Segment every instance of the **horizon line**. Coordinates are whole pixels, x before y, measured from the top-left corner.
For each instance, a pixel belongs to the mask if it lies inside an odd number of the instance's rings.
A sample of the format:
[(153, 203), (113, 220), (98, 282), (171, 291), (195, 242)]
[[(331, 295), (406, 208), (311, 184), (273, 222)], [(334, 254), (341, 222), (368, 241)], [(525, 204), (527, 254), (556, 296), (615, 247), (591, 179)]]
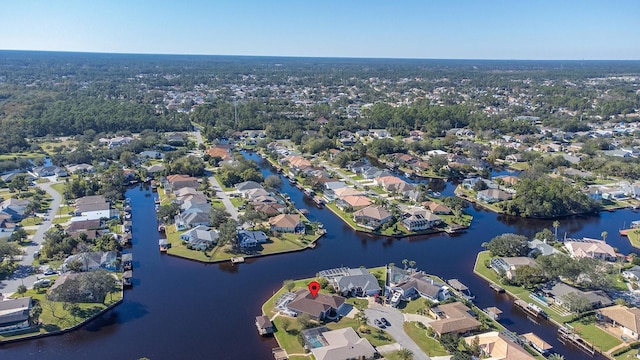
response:
[(297, 55), (261, 55), (239, 54), (226, 54), (170, 53), (134, 52), (118, 52), (96, 51), (58, 50), (20, 49), (0, 49), (1, 52), (27, 52), (50, 53), (83, 54), (116, 55), (177, 56), (210, 57), (239, 57), (262, 58), (281, 58), (312, 59), (351, 59), (374, 60), (446, 60), (469, 61), (582, 61), (586, 62), (599, 61), (630, 61), (628, 62), (640, 61), (640, 59), (607, 59), (603, 58), (597, 59), (576, 59), (560, 58), (538, 59), (514, 58), (445, 58), (397, 57), (374, 57), (352, 56), (319, 56)]

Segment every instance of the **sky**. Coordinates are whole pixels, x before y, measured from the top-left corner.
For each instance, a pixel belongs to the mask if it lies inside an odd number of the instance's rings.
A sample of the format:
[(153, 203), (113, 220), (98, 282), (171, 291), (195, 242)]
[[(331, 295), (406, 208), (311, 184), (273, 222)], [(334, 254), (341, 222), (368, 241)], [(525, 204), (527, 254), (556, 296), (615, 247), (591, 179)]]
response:
[(640, 29), (637, 19), (640, 14), (640, 0), (386, 0), (297, 0), (184, 0), (178, 1), (152, 0), (3, 0), (0, 9), (0, 49), (130, 53), (342, 57), (454, 59), (564, 59), (585, 60), (608, 59), (640, 60)]

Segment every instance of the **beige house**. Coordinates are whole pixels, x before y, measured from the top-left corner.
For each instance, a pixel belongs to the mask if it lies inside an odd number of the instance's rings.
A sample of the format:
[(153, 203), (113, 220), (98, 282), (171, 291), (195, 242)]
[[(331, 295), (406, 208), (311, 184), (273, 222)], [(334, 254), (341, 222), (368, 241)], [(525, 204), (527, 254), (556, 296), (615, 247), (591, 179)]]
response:
[(537, 359), (530, 355), (526, 350), (503, 335), (496, 331), (465, 337), (464, 339), (467, 344), (472, 345), (476, 340), (484, 356), (481, 358), (489, 360), (532, 360)]
[(565, 246), (573, 258), (581, 258), (586, 257), (608, 261), (616, 261), (616, 254), (614, 249), (603, 240), (585, 238), (580, 241), (566, 241)]
[(346, 328), (324, 332), (320, 335), (324, 340), (327, 345), (311, 349), (316, 360), (337, 360), (360, 359), (374, 359), (376, 352), (374, 348), (367, 339), (361, 338), (358, 335), (350, 326)]
[(619, 328), (624, 335), (633, 339), (634, 340), (638, 340), (638, 335), (640, 331), (640, 308), (631, 308), (621, 305), (616, 305), (604, 308), (597, 311), (597, 317), (614, 326)]
[(353, 213), (354, 217), (354, 221), (360, 226), (371, 229), (376, 229), (391, 219), (392, 214), (383, 207), (377, 205), (374, 205), (364, 208)]
[(305, 230), (305, 226), (301, 219), (300, 214), (281, 214), (276, 216), (269, 219), (270, 230), (273, 231), (293, 233), (300, 233), (304, 234)]
[(450, 333), (460, 334), (477, 329), (481, 326), (481, 323), (473, 316), (470, 308), (460, 302), (455, 302), (436, 306), (430, 309), (431, 314), (437, 319), (430, 324), (436, 334), (439, 336)]

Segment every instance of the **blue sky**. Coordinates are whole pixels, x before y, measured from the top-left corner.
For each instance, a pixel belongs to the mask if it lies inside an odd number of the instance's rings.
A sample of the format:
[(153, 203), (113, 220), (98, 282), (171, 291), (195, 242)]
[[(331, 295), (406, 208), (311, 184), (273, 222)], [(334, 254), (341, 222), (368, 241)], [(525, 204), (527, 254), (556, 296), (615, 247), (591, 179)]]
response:
[(397, 1), (309, 0), (249, 0), (219, 1), (77, 0), (7, 0), (1, 6), (0, 49), (182, 54), (416, 58), (507, 59), (640, 59), (640, 27), (637, 22), (640, 9), (640, 0), (495, 0), (401, 0)]

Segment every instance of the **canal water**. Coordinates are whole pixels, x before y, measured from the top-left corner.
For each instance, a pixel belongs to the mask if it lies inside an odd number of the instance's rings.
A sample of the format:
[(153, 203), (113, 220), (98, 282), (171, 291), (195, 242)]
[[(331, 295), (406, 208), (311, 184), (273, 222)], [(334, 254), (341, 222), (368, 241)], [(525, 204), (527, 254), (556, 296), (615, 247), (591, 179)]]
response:
[[(456, 277), (467, 285), (477, 296), (476, 301), (480, 308), (494, 305), (504, 311), (503, 324), (517, 333), (534, 332), (548, 342), (567, 359), (591, 358), (574, 348), (564, 346), (556, 340), (556, 329), (548, 324), (533, 324), (506, 296), (493, 293), (485, 281), (472, 273), (475, 257), (482, 243), (502, 233), (511, 232), (532, 236), (545, 227), (552, 229), (551, 221), (521, 219), (502, 216), (471, 206), (466, 210), (475, 217), (469, 232), (452, 236), (442, 234), (404, 239), (383, 238), (354, 232), (329, 210), (316, 208), (313, 203), (305, 199), (300, 191), (284, 181), (283, 189), (299, 207), (309, 209), (309, 220), (322, 222), (328, 232), (313, 250), (248, 260), (245, 264), (233, 266), (229, 263), (208, 265), (160, 254), (152, 191), (141, 187), (129, 189), (126, 196), (132, 200), (133, 223), (134, 287), (126, 291), (124, 301), (113, 313), (68, 334), (0, 346), (0, 359), (109, 359), (135, 359), (146, 357), (153, 359), (272, 359), (270, 349), (277, 346), (275, 339), (258, 337), (253, 318), (260, 313), (261, 304), (281, 286), (283, 280), (310, 277), (320, 270), (342, 266), (379, 266), (392, 262), (400, 265), (403, 259), (416, 260), (418, 268), (446, 279)], [(605, 212), (598, 216), (560, 219), (559, 235), (599, 237), (603, 230), (609, 233), (608, 242), (622, 253), (629, 253), (632, 249), (627, 240), (618, 236), (618, 230), (623, 224), (640, 218), (640, 214), (626, 211)], [(260, 162), (262, 172), (266, 175), (274, 173), (266, 162)], [(261, 161), (255, 154), (245, 154), (251, 159)]]

